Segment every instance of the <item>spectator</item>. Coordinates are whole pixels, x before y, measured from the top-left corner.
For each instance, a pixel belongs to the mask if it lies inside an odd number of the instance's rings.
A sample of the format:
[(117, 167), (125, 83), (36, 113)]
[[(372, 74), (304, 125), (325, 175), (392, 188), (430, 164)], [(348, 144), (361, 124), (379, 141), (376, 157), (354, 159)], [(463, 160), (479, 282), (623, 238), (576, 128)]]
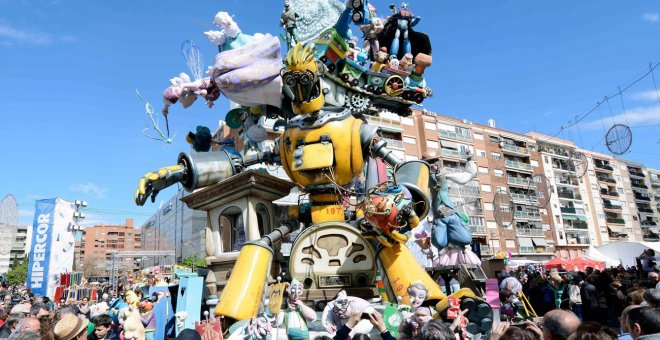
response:
[(573, 333), (574, 333), (580, 324), (579, 318), (572, 312), (560, 310), (554, 310), (545, 314), (543, 318), (543, 340), (566, 340)]
[(599, 316), (597, 315), (599, 310), (598, 297), (598, 293), (594, 284), (597, 282), (598, 278), (596, 274), (592, 274), (588, 276), (587, 281), (583, 285), (580, 292), (581, 297), (582, 301), (582, 307), (583, 319), (586, 321), (594, 321), (599, 320)]
[(654, 288), (648, 290), (643, 293), (643, 297), (648, 306), (652, 308), (656, 308), (660, 307), (660, 291), (658, 291)]
[(582, 318), (582, 301), (580, 293), (580, 289), (582, 282), (579, 277), (574, 277), (570, 282), (568, 289), (569, 301), (569, 305), (571, 309), (581, 321)]
[(65, 316), (69, 315), (78, 316), (78, 309), (71, 306), (65, 306), (60, 308), (55, 312), (55, 320), (58, 321), (64, 318)]
[(90, 307), (91, 307), (87, 298), (86, 297), (82, 299), (82, 303), (79, 306), (79, 310), (81, 314), (85, 316), (85, 318), (89, 318), (90, 311)]
[(657, 288), (656, 287), (660, 281), (660, 275), (657, 273), (652, 271), (648, 273), (648, 280), (647, 280), (643, 282), (645, 288), (649, 289), (653, 288)]
[(55, 323), (54, 323), (52, 318), (50, 317), (43, 317), (39, 319), (40, 323), (40, 329), (39, 333), (42, 339), (43, 340), (55, 340), (55, 336), (53, 331)]
[(3, 299), (4, 304), (6, 309), (11, 309), (12, 305), (12, 295), (10, 294), (6, 294)]
[(48, 306), (44, 303), (35, 303), (30, 309), (30, 315), (34, 317), (39, 318), (47, 316), (50, 316), (50, 312)]
[(29, 304), (21, 303), (16, 305), (11, 309), (10, 315), (11, 314), (20, 314), (24, 316), (29, 316), (31, 307)]
[(97, 316), (93, 318), (92, 322), (94, 325), (94, 331), (86, 338), (89, 340), (120, 340), (119, 334), (116, 330), (112, 329), (112, 320), (109, 315), (103, 314)]
[(628, 314), (628, 325), (630, 330), (630, 334), (633, 339), (647, 340), (660, 339), (660, 310), (645, 306), (641, 306), (641, 307), (630, 310)]
[(613, 329), (604, 326), (598, 323), (593, 321), (589, 321), (584, 323), (577, 328), (575, 335), (572, 339), (579, 340), (617, 340), (617, 333)]
[(422, 340), (455, 340), (455, 335), (446, 324), (440, 320), (436, 319), (433, 319), (426, 324), (422, 329), (419, 339)]
[[(177, 340), (200, 340), (202, 339), (199, 333), (191, 329), (185, 329), (174, 339)], [(357, 335), (352, 339), (358, 339), (358, 335)], [(367, 335), (363, 335), (366, 336), (366, 339), (370, 339)]]
[(73, 315), (65, 315), (62, 319), (58, 321), (54, 328), (54, 332), (56, 340), (85, 340), (87, 337), (87, 322)]
[(41, 336), (37, 333), (32, 331), (24, 331), (26, 332), (16, 333), (12, 334), (8, 339), (9, 340), (42, 340)]
[(9, 337), (15, 330), (18, 324), (24, 317), (22, 314), (10, 314), (7, 320), (3, 326), (0, 330), (0, 339), (5, 339)]
[(27, 331), (39, 332), (40, 328), (40, 323), (38, 319), (31, 317), (26, 317), (21, 320), (17, 325), (14, 333), (19, 333)]
[(630, 334), (629, 335), (630, 331), (628, 324), (628, 315), (630, 311), (641, 306), (637, 305), (632, 305), (627, 307), (623, 310), (623, 311), (620, 318), (620, 323), (621, 335), (619, 335), (618, 339), (621, 340), (632, 340), (632, 338)]

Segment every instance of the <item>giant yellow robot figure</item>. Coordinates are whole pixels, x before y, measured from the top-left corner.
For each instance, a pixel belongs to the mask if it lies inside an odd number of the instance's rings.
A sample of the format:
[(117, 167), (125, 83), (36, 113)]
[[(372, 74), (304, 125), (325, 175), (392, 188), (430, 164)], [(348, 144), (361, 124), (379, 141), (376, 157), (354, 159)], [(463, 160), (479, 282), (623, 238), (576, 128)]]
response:
[[(421, 162), (402, 162), (387, 149), (385, 141), (379, 137), (378, 127), (367, 125), (357, 119), (345, 108), (325, 107), (324, 92), (320, 77), (324, 67), (315, 60), (313, 45), (298, 44), (286, 55), (282, 71), (283, 91), (291, 99), (293, 112), (297, 115), (289, 121), (274, 150), (243, 158), (222, 151), (203, 153), (180, 153), (178, 165), (163, 168), (155, 172), (146, 174), (140, 181), (135, 196), (136, 203), (142, 206), (151, 195), (153, 201), (159, 190), (179, 182), (189, 191), (216, 183), (240, 172), (248, 165), (260, 163), (281, 164), (291, 180), (303, 187), (310, 197), (312, 224), (325, 222), (346, 223), (341, 195), (336, 190), (337, 186), (347, 186), (363, 169), (367, 156), (378, 157), (396, 169), (398, 187), (392, 197), (406, 197), (413, 209), (405, 210), (414, 225), (428, 213), (430, 200), (428, 190), (428, 164)], [(257, 241), (247, 242), (242, 248), (234, 270), (223, 292), (215, 313), (230, 319), (243, 320), (256, 316), (261, 307), (262, 297), (273, 252), (270, 247), (274, 241), (290, 232), (297, 225), (295, 221), (284, 225)], [(394, 294), (407, 301), (406, 289), (410, 284), (421, 280), (429, 289), (429, 300), (439, 300), (445, 297), (440, 288), (419, 265), (405, 245), (401, 244), (407, 238), (396, 228), (389, 228), (378, 235), (382, 244), (390, 246), (380, 250), (378, 254), (386, 273)], [(364, 213), (381, 216), (379, 201), (363, 209)]]

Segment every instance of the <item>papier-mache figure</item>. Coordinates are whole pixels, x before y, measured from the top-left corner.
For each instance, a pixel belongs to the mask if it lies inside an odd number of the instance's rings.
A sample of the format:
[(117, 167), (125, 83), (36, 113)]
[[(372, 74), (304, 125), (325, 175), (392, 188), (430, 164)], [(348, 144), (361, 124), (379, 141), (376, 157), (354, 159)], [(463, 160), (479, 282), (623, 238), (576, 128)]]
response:
[[(256, 317), (250, 319), (239, 329), (233, 332), (231, 327), (229, 331), (231, 334), (227, 340), (261, 340), (270, 339), (273, 326), (274, 319), (264, 312)], [(236, 324), (235, 325), (243, 324), (244, 321)]]
[[(328, 333), (334, 335), (347, 321), (350, 316), (354, 313), (369, 313), (373, 311), (373, 309), (368, 302), (360, 298), (348, 296), (344, 290), (341, 290), (338, 294), (336, 299), (328, 303), (324, 309), (322, 315), (322, 323)], [(373, 327), (373, 324), (367, 319), (359, 321), (349, 334), (351, 338), (356, 334), (369, 334)]]
[(284, 28), (286, 33), (285, 40), (289, 49), (294, 46), (296, 41), (294, 34), (299, 16), (291, 7), (290, 0), (285, 0), (284, 5), (284, 9), (282, 14), (280, 18), (280, 26)]
[(369, 58), (373, 61), (378, 60), (378, 53), (380, 50), (380, 46), (378, 40), (377, 34), (381, 32), (384, 27), (384, 23), (382, 19), (377, 16), (377, 9), (369, 3), (368, 6), (371, 22), (368, 24), (360, 26), (360, 30), (364, 33), (364, 42), (363, 46), (365, 51), (369, 54)]
[(407, 292), (411, 306), (401, 306), (401, 312), (404, 319), (399, 328), (400, 339), (417, 338), (421, 329), (426, 323), (432, 319), (433, 312), (430, 308), (421, 306), (428, 296), (428, 289), (422, 282), (415, 282), (408, 287)]
[(297, 279), (293, 279), (291, 283), (286, 283), (288, 295), (287, 304), (287, 308), (282, 311), (278, 317), (278, 324), (284, 324), (288, 339), (293, 340), (303, 340), (309, 338), (309, 331), (307, 326), (307, 322), (312, 322), (316, 320), (316, 314), (313, 309), (305, 305), (300, 298), (303, 293), (303, 285)]
[[(468, 149), (466, 153), (467, 161), (464, 172), (446, 173), (444, 169), (437, 164), (432, 164), (431, 187), (433, 200), (432, 204), (433, 216), (431, 239), (432, 244), (441, 252), (433, 265), (479, 264), (481, 260), (465, 246), (472, 243), (471, 232), (468, 226), (468, 217), (454, 210), (455, 206), (449, 195), (448, 180), (464, 186), (477, 175), (477, 167)], [(432, 157), (429, 162), (435, 161)]]

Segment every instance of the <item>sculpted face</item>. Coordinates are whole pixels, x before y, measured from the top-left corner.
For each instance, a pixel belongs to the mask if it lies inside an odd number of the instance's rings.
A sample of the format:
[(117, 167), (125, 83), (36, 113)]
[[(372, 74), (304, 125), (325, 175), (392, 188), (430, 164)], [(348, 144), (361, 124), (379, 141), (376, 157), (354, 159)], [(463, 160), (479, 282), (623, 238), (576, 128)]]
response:
[(338, 314), (340, 318), (347, 318), (351, 315), (352, 311), (350, 307), (350, 302), (347, 297), (343, 297), (339, 296), (335, 301), (334, 308), (333, 307), (334, 312)]
[(409, 287), (407, 292), (408, 292), (410, 303), (413, 309), (414, 309), (421, 306), (422, 304), (426, 299), (428, 295), (428, 294), (427, 290), (423, 289), (421, 288), (423, 287), (417, 287), (413, 285)]
[(303, 285), (300, 283), (293, 283), (289, 288), (289, 297), (291, 301), (295, 301), (299, 299), (302, 296), (303, 292)]

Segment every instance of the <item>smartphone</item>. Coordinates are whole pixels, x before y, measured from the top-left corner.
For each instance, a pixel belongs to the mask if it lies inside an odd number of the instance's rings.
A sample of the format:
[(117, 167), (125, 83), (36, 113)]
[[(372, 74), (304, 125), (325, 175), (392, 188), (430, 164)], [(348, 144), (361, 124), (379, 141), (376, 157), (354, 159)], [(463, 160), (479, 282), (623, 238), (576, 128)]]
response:
[(367, 313), (363, 312), (361, 316), (361, 320), (362, 319), (370, 320), (370, 313)]

